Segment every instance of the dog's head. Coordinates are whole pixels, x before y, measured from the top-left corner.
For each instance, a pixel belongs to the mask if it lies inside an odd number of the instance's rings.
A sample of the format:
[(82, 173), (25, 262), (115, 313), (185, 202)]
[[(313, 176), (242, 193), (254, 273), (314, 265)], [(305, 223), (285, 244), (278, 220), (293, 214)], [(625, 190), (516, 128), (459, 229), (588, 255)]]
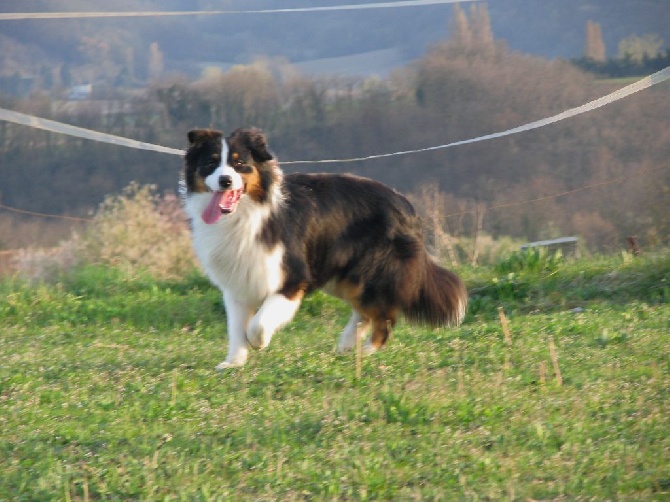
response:
[(188, 132), (189, 147), (185, 155), (186, 165), (185, 180), (188, 195), (195, 193), (212, 193), (211, 199), (201, 216), (205, 223), (212, 224), (219, 220), (222, 215), (233, 213), (242, 199), (248, 197), (258, 203), (268, 202), (271, 192), (272, 185), (278, 181), (281, 174), (272, 154), (269, 152), (266, 139), (262, 132), (257, 129), (237, 129), (224, 141), (222, 132), (206, 129), (199, 129)]

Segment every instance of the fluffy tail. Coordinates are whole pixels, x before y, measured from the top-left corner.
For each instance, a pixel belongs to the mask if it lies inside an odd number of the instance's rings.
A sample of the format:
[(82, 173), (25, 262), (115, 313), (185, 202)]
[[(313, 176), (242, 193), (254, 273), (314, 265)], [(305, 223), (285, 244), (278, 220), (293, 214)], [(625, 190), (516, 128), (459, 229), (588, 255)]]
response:
[(411, 321), (426, 323), (433, 326), (443, 326), (448, 325), (455, 326), (461, 323), (466, 312), (468, 297), (465, 285), (461, 279), (454, 273), (438, 265), (428, 257), (425, 263), (425, 273), (424, 280), (417, 298), (404, 312), (405, 316)]

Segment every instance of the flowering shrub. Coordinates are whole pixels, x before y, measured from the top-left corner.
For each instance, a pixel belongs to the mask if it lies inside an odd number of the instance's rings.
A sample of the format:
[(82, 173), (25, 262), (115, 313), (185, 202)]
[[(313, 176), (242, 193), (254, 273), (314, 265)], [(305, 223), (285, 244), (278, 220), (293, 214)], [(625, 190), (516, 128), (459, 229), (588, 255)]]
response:
[(108, 196), (100, 206), (96, 215), (83, 236), (83, 257), (86, 262), (119, 266), (131, 272), (142, 270), (157, 276), (176, 276), (194, 268), (194, 257), (191, 246), (187, 220), (182, 211), (180, 202), (174, 194), (167, 194), (161, 197), (155, 193), (155, 187), (150, 185), (141, 186), (132, 182), (120, 195)]
[(157, 277), (175, 277), (192, 270), (195, 266), (195, 258), (191, 247), (188, 223), (177, 196), (173, 194), (157, 195), (155, 186), (132, 183), (121, 194), (108, 196), (99, 207), (94, 217), (82, 234), (73, 233), (70, 239), (61, 243), (58, 247), (49, 250), (29, 249), (20, 251), (15, 259), (15, 268), (19, 276), (34, 281), (48, 281), (71, 271), (74, 267), (84, 264), (108, 265), (118, 267), (130, 274), (145, 272)]

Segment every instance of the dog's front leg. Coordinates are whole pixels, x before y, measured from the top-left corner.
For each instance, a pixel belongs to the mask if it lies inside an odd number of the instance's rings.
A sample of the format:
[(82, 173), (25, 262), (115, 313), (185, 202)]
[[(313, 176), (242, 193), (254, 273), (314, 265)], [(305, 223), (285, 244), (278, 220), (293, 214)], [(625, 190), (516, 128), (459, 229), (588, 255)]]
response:
[(228, 354), (225, 360), (215, 367), (218, 370), (243, 366), (246, 362), (248, 355), (249, 347), (246, 336), (246, 331), (253, 314), (253, 309), (238, 301), (228, 292), (224, 292), (223, 298), (227, 316), (228, 336)]
[(291, 297), (289, 297), (281, 293), (275, 293), (268, 296), (252, 320), (247, 331), (247, 339), (249, 344), (255, 349), (261, 349), (268, 346), (275, 332), (292, 320), (301, 303), (304, 294), (303, 290), (299, 292)]

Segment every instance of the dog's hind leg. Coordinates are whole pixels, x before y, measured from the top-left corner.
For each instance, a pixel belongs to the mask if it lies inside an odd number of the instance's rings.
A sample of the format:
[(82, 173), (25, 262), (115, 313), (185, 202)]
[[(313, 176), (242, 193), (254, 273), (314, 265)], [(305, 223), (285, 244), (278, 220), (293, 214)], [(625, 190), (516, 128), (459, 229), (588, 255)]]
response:
[(253, 314), (253, 309), (235, 300), (231, 294), (224, 292), (224, 302), (226, 310), (228, 333), (228, 354), (225, 360), (215, 367), (218, 370), (243, 366), (247, 361), (249, 347), (246, 336), (246, 329)]
[(364, 317), (358, 312), (354, 310), (350, 318), (339, 339), (337, 350), (341, 353), (352, 350), (356, 345), (357, 338), (365, 338), (371, 324), (369, 319)]
[(371, 336), (365, 344), (363, 350), (365, 354), (371, 354), (382, 348), (386, 343), (391, 334), (391, 330), (395, 326), (396, 320), (396, 314), (393, 310), (385, 315), (376, 315), (372, 322), (373, 326), (373, 330)]

